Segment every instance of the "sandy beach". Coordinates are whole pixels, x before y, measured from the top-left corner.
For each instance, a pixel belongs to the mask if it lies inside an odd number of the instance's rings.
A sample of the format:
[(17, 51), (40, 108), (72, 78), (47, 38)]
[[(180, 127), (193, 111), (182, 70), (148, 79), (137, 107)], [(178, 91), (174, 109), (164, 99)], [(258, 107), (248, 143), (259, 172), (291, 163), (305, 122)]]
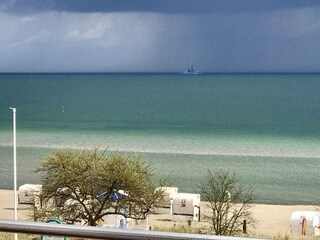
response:
[[(256, 225), (254, 229), (248, 228), (251, 233), (273, 235), (280, 235), (290, 234), (290, 220), (291, 214), (295, 211), (314, 211), (316, 207), (309, 205), (275, 205), (255, 204), (252, 209), (254, 217), (256, 221)], [(13, 219), (14, 217), (13, 206), (14, 190), (6, 190), (0, 189), (0, 219)], [(162, 227), (169, 228), (174, 226), (174, 224), (187, 224), (185, 223), (177, 223), (170, 221), (171, 217), (169, 213), (169, 209), (163, 211), (159, 214), (154, 214), (149, 217), (149, 225), (153, 228), (158, 227)], [(29, 220), (28, 213), (30, 210), (27, 206), (21, 205), (18, 208), (18, 220)], [(201, 209), (205, 210), (205, 203), (201, 202)], [(201, 226), (200, 223), (193, 223), (197, 226)]]

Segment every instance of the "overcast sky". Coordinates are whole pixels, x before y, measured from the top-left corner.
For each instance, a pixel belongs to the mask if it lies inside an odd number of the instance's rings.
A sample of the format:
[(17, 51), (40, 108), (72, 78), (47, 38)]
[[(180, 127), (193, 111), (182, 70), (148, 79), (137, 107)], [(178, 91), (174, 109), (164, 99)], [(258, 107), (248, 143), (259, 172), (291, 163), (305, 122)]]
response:
[(320, 0), (314, 0), (117, 0), (0, 0), (0, 72), (142, 72), (179, 72), (194, 64), (199, 71), (222, 72), (311, 72), (320, 71)]

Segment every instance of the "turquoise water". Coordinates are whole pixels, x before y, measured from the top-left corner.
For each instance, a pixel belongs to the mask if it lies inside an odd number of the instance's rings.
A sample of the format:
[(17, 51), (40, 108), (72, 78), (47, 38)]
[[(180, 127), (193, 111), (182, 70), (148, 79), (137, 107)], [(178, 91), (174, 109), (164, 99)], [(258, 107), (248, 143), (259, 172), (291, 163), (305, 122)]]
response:
[(141, 153), (146, 160), (154, 165), (158, 178), (171, 172), (180, 191), (192, 192), (197, 191), (197, 184), (206, 174), (207, 170), (228, 170), (237, 174), (245, 186), (253, 185), (257, 202), (273, 203), (304, 204), (316, 201), (319, 197), (318, 188), (319, 181), (317, 170), (320, 166), (320, 75), (286, 74), (279, 75), (271, 74), (229, 74), (211, 74), (191, 76), (176, 74), (1, 74), (0, 82), (0, 188), (12, 188), (12, 113), (8, 106), (17, 107), (18, 183), (22, 184), (28, 182), (39, 182), (38, 177), (32, 172), (41, 159), (53, 149), (69, 147), (78, 148), (98, 146), (112, 150)]

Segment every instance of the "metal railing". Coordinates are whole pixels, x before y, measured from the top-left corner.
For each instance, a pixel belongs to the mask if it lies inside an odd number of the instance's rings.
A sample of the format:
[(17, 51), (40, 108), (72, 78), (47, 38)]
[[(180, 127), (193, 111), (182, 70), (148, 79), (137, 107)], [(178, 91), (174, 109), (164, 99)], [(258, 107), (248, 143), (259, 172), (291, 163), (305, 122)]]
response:
[(237, 237), (219, 236), (195, 234), (177, 233), (153, 231), (139, 230), (135, 230), (111, 228), (97, 227), (83, 226), (71, 225), (57, 224), (53, 224), (34, 222), (21, 221), (5, 220), (0, 220), (0, 231), (4, 232), (21, 233), (44, 235), (62, 236), (71, 237), (76, 237), (100, 239), (119, 240), (165, 240), (169, 239), (184, 240), (250, 240), (260, 240), (262, 239), (246, 238)]

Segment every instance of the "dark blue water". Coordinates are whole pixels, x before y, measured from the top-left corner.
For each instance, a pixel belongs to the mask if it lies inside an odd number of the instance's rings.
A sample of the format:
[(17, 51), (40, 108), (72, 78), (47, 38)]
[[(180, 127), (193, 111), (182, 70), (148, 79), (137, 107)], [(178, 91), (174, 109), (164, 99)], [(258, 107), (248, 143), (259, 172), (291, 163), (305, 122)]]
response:
[[(20, 121), (20, 126), (24, 128), (42, 127), (46, 129), (54, 123), (56, 127), (101, 130), (115, 128), (169, 129), (201, 131), (215, 131), (224, 132), (235, 131), (249, 133), (276, 134), (294, 136), (318, 136), (320, 129), (318, 122), (320, 118), (319, 93), (320, 75), (200, 75), (194, 76), (157, 74), (159, 75), (143, 74), (120, 74), (116, 75), (108, 74), (58, 74), (20, 74), (18, 75), (0, 75), (0, 85), (1, 97), (0, 104), (2, 112), (6, 111), (8, 106), (14, 106), (19, 109)], [(9, 115), (5, 114), (0, 122), (6, 125)]]

